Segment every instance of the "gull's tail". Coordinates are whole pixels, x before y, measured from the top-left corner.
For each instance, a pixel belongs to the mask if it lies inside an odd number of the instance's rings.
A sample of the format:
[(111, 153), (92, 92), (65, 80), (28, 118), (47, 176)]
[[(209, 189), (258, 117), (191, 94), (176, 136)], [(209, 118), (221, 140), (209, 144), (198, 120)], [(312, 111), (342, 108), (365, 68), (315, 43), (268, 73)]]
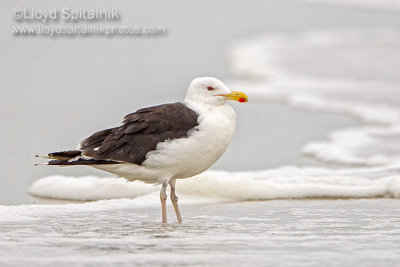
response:
[[(63, 151), (50, 153), (46, 156), (43, 156), (35, 155), (35, 157), (39, 157), (49, 159), (51, 159), (48, 163), (43, 165), (55, 165), (62, 166), (85, 165), (94, 165), (113, 164), (117, 164), (121, 163), (116, 161), (110, 160), (97, 160), (84, 156), (80, 150), (70, 150), (66, 151)], [(38, 165), (40, 164), (36, 164), (34, 165)]]
[(35, 155), (35, 157), (39, 157), (44, 158), (58, 160), (69, 160), (82, 155), (82, 151), (76, 150), (70, 150), (66, 151), (56, 152), (50, 153), (46, 156)]

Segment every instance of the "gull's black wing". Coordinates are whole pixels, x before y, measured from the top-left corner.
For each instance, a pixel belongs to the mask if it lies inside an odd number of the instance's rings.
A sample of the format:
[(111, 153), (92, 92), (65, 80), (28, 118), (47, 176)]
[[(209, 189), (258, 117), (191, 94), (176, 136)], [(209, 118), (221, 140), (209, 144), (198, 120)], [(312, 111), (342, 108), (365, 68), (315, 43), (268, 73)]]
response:
[(104, 130), (95, 133), (81, 142), (80, 150), (82, 150), (84, 155), (90, 156), (95, 160), (111, 160), (132, 163), (140, 165), (146, 158), (146, 154), (150, 151), (155, 150), (158, 143), (169, 139), (186, 138), (189, 131), (198, 126), (198, 114), (194, 111), (182, 103), (177, 103), (160, 105), (141, 109), (124, 117), (122, 126)]

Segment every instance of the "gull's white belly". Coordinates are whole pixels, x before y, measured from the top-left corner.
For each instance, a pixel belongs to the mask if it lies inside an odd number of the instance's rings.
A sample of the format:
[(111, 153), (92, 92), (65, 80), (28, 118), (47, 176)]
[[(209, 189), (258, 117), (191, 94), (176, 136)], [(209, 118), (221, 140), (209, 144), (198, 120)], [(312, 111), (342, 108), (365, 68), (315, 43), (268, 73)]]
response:
[(169, 175), (173, 178), (185, 178), (193, 176), (204, 171), (213, 165), (222, 155), (226, 150), (234, 134), (236, 120), (234, 111), (229, 105), (224, 105), (205, 112), (200, 112), (198, 129), (190, 133), (188, 138), (177, 139), (170, 141), (166, 141), (158, 145), (156, 150), (148, 153), (147, 158), (143, 163), (142, 166), (148, 169), (157, 169)]

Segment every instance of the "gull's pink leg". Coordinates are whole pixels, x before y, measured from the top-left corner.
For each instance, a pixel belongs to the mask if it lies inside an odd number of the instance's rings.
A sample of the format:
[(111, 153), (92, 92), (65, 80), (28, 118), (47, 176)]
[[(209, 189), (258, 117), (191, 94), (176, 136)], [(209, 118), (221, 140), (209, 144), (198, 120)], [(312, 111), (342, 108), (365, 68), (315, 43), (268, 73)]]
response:
[(173, 179), (169, 182), (171, 189), (170, 197), (177, 217), (178, 223), (180, 223), (182, 222), (182, 218), (180, 212), (178, 204), (178, 198), (175, 193), (175, 187), (176, 181), (177, 180)]
[(166, 201), (167, 199), (166, 188), (168, 184), (167, 180), (166, 182), (165, 180), (162, 185), (162, 187), (160, 193), (161, 206), (162, 214), (162, 223), (167, 223), (167, 216)]

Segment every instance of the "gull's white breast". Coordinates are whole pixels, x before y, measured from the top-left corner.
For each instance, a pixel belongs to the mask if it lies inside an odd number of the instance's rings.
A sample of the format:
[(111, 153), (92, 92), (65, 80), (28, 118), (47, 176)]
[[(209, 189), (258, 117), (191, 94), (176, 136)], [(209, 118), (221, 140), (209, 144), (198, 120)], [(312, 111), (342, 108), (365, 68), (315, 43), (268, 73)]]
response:
[(166, 141), (158, 144), (156, 150), (148, 153), (147, 158), (143, 163), (142, 166), (148, 169), (157, 169), (169, 175), (173, 178), (187, 178), (198, 174), (206, 170), (214, 164), (222, 155), (226, 150), (233, 136), (235, 130), (236, 118), (235, 112), (231, 106), (225, 104), (216, 106), (199, 107), (191, 107), (200, 114), (198, 120), (199, 126), (189, 133), (189, 137)]

